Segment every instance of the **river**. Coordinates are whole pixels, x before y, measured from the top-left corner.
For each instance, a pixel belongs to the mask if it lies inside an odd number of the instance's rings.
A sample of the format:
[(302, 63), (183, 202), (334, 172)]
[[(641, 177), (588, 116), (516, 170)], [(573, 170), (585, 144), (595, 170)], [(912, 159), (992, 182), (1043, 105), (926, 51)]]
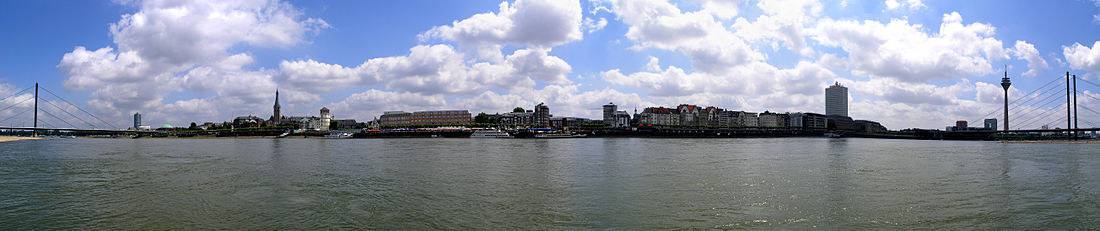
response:
[(742, 229), (1100, 229), (1100, 144), (1009, 144), (993, 142), (807, 138), (699, 139), (596, 138), (543, 140), (525, 139), (423, 139), (60, 139), (0, 143), (0, 230), (84, 229), (133, 230), (188, 229), (414, 229), (676, 229), (681, 228)]

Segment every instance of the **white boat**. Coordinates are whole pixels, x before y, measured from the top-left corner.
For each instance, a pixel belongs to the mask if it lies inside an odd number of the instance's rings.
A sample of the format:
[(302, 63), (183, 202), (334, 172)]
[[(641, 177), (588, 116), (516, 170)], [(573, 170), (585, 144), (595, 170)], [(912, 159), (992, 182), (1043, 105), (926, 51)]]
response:
[(470, 137), (471, 138), (513, 138), (513, 136), (506, 132), (499, 130), (491, 129), (493, 130), (477, 130), (472, 133)]
[(537, 134), (533, 137), (538, 138), (582, 138), (587, 136), (587, 134), (579, 134), (557, 133), (539, 133), (541, 134)]
[(345, 139), (352, 138), (353, 135), (350, 133), (339, 132), (335, 132), (328, 135), (325, 135), (324, 138), (329, 139)]

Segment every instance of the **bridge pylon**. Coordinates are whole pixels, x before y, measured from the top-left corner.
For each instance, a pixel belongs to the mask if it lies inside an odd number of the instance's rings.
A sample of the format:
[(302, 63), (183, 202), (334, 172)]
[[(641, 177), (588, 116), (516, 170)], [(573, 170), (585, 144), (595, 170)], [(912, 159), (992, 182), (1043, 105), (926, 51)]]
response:
[(38, 125), (37, 127), (38, 117), (38, 91), (39, 85), (36, 81), (35, 86), (35, 93), (34, 98), (35, 96), (34, 111), (34, 116), (33, 127), (35, 128), (32, 132), (32, 137), (37, 137), (38, 129), (37, 131)]

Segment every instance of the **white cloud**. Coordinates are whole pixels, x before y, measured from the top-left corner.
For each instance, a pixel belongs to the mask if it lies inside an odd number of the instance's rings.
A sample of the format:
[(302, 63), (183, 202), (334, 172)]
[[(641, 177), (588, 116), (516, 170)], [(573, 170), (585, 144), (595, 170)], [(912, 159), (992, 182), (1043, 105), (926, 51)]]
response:
[(354, 84), (372, 84), (378, 82), (378, 80), (366, 75), (367, 73), (363, 65), (354, 68), (344, 67), (338, 64), (326, 64), (310, 59), (302, 61), (282, 61), (279, 65), (280, 74), (276, 77), (282, 82), (288, 83), (289, 87), (315, 93), (329, 92)]
[(711, 73), (723, 73), (734, 67), (757, 61), (763, 60), (765, 56), (753, 49), (741, 38), (729, 31), (709, 13), (700, 11), (683, 13), (678, 7), (667, 2), (655, 0), (648, 0), (628, 1), (613, 1), (613, 10), (623, 22), (629, 25), (626, 37), (638, 43), (637, 48), (653, 48), (677, 51), (685, 54), (690, 58), (693, 68), (699, 71)]
[[(76, 47), (72, 52), (65, 54), (57, 67), (68, 77), (64, 82), (65, 88), (75, 90), (94, 90), (88, 105), (99, 113), (113, 116), (118, 120), (125, 121), (128, 114), (137, 111), (152, 115), (174, 107), (159, 107), (170, 92), (187, 90), (199, 92), (212, 91), (218, 94), (212, 100), (222, 107), (247, 108), (258, 108), (262, 98), (272, 94), (275, 86), (270, 76), (263, 71), (251, 71), (243, 68), (254, 60), (246, 54), (230, 54), (229, 49), (240, 44), (267, 47), (285, 47), (305, 43), (305, 36), (329, 26), (324, 20), (313, 18), (303, 18), (301, 12), (286, 2), (265, 0), (241, 1), (151, 1), (133, 2), (138, 8), (138, 12), (122, 15), (120, 20), (110, 25), (110, 33), (117, 48), (106, 47), (90, 51), (83, 47)], [(185, 100), (177, 102), (193, 102)]]
[[(144, 114), (144, 118), (157, 118), (175, 126), (186, 126), (191, 122), (195, 122), (200, 124), (204, 122), (222, 122), (226, 118), (221, 118), (219, 114), (213, 109), (219, 106), (211, 99), (191, 99), (189, 100), (181, 100), (168, 104), (160, 105), (158, 109), (153, 112)], [(150, 124), (155, 127), (160, 127), (155, 124)]]
[(510, 75), (520, 76), (524, 76), (551, 83), (558, 83), (558, 84), (571, 83), (565, 74), (571, 72), (571, 66), (565, 61), (557, 57), (548, 55), (549, 49), (530, 48), (518, 50), (506, 58), (505, 64), (511, 67), (515, 71)]
[(334, 114), (339, 113), (344, 113), (340, 118), (356, 118), (362, 120), (367, 120), (372, 119), (380, 115), (385, 111), (408, 111), (431, 110), (449, 109), (447, 102), (442, 95), (427, 95), (405, 92), (393, 92), (372, 89), (359, 93), (353, 94), (341, 101), (326, 106), (331, 109)]
[(1075, 42), (1072, 46), (1063, 46), (1063, 54), (1070, 67), (1074, 69), (1091, 71), (1095, 73), (1100, 73), (1100, 41), (1096, 41), (1091, 48)]
[(659, 60), (652, 56), (646, 67), (651, 71), (623, 74), (618, 68), (600, 73), (604, 80), (612, 84), (642, 88), (655, 96), (684, 96), (699, 93), (705, 93), (726, 94), (744, 96), (751, 96), (775, 93), (791, 94), (817, 94), (825, 83), (837, 77), (832, 71), (817, 63), (803, 61), (798, 63), (791, 69), (780, 69), (762, 62), (753, 63), (736, 67), (727, 74), (714, 74), (702, 72), (690, 73), (676, 66), (660, 69)]
[(894, 0), (886, 0), (884, 3), (887, 8), (892, 10), (897, 8), (902, 4)]
[(703, 0), (703, 11), (708, 13), (718, 18), (725, 20), (731, 19), (739, 14), (739, 5), (745, 1), (739, 0)]
[(873, 96), (880, 97), (892, 103), (902, 103), (910, 105), (920, 105), (925, 104), (930, 105), (947, 106), (955, 104), (954, 100), (964, 93), (973, 92), (973, 87), (969, 81), (965, 80), (946, 87), (941, 87), (930, 84), (922, 83), (908, 83), (889, 78), (872, 78), (871, 80), (865, 81), (854, 81), (847, 83), (850, 90), (859, 92)]
[(328, 27), (325, 21), (313, 18), (301, 19), (302, 14), (287, 2), (263, 0), (247, 0), (243, 1), (188, 1), (184, 2), (162, 1), (144, 1), (140, 3), (141, 11), (131, 14), (123, 15), (120, 21), (111, 25), (111, 33), (120, 51), (137, 51), (145, 59), (153, 61), (181, 65), (196, 64), (210, 57), (224, 54), (228, 48), (241, 42), (259, 46), (288, 46), (303, 42), (304, 35), (308, 32)]
[(1028, 76), (1034, 76), (1038, 75), (1039, 70), (1049, 68), (1046, 60), (1042, 58), (1038, 50), (1031, 44), (1025, 41), (1017, 40), (1013, 49), (1009, 49), (1009, 52), (1018, 59), (1022, 59), (1027, 61), (1029, 70), (1022, 74)]
[(910, 24), (904, 20), (894, 19), (886, 25), (875, 21), (841, 21), (826, 19), (819, 22), (813, 33), (813, 38), (823, 45), (842, 48), (849, 56), (843, 63), (843, 67), (852, 70), (854, 74), (893, 78), (908, 82), (922, 82), (939, 79), (954, 79), (991, 73), (993, 61), (1008, 58), (1002, 42), (992, 37), (995, 30), (993, 26), (981, 23), (963, 24), (961, 16), (955, 12), (944, 15), (940, 30), (935, 34), (922, 33), (922, 26)]
[(806, 24), (814, 22), (821, 13), (823, 6), (820, 2), (809, 0), (783, 0), (779, 1), (761, 1), (756, 5), (765, 12), (751, 23), (743, 18), (739, 18), (732, 27), (737, 35), (749, 41), (770, 42), (773, 49), (778, 48), (778, 42), (783, 42), (789, 49), (805, 56), (810, 56), (814, 53), (812, 48), (806, 45), (805, 38)]
[(137, 51), (131, 51), (119, 53), (108, 47), (101, 48), (91, 52), (79, 45), (71, 52), (64, 55), (58, 67), (60, 71), (69, 77), (64, 83), (67, 88), (80, 90), (100, 88), (113, 83), (121, 83), (139, 81), (147, 78), (146, 74), (152, 72), (148, 63), (137, 55)]
[(329, 92), (351, 86), (360, 85), (383, 84), (389, 89), (426, 94), (475, 94), (494, 88), (509, 90), (534, 87), (536, 80), (552, 83), (571, 83), (566, 76), (572, 69), (570, 65), (560, 58), (548, 55), (551, 49), (543, 48), (518, 49), (499, 64), (484, 62), (468, 64), (466, 56), (447, 45), (422, 45), (411, 48), (409, 55), (377, 58), (370, 59), (356, 67), (345, 67), (333, 64), (327, 64), (312, 60), (298, 61), (283, 61), (280, 65), (281, 72), (277, 78), (290, 84), (291, 88), (309, 92)]
[(521, 45), (548, 48), (552, 47), (582, 38), (582, 16), (579, 1), (544, 0), (519, 0), (510, 5), (507, 1), (500, 3), (499, 12), (482, 13), (460, 21), (455, 21), (451, 25), (437, 26), (419, 36), (422, 41), (434, 38), (440, 38), (455, 41), (464, 49), (470, 48), (477, 51), (478, 57), (496, 61), (502, 58), (500, 50), (504, 45)]
[(904, 2), (898, 2), (898, 0), (884, 0), (884, 4), (888, 10), (896, 10), (902, 7), (906, 7), (911, 10), (916, 10), (925, 7), (921, 0), (907, 0)]
[(607, 26), (607, 22), (606, 18), (601, 18), (597, 21), (586, 17), (584, 20), (583, 25), (583, 29), (588, 33), (592, 33), (596, 31), (598, 31), (602, 29)]

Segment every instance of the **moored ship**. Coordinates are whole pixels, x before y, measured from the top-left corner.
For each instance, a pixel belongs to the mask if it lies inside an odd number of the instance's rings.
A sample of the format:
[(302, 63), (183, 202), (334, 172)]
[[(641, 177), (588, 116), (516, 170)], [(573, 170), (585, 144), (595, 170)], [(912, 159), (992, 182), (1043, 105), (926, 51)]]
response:
[(512, 138), (514, 137), (510, 134), (506, 132), (500, 130), (494, 129), (486, 129), (484, 130), (477, 130), (473, 132), (470, 136), (472, 138)]

